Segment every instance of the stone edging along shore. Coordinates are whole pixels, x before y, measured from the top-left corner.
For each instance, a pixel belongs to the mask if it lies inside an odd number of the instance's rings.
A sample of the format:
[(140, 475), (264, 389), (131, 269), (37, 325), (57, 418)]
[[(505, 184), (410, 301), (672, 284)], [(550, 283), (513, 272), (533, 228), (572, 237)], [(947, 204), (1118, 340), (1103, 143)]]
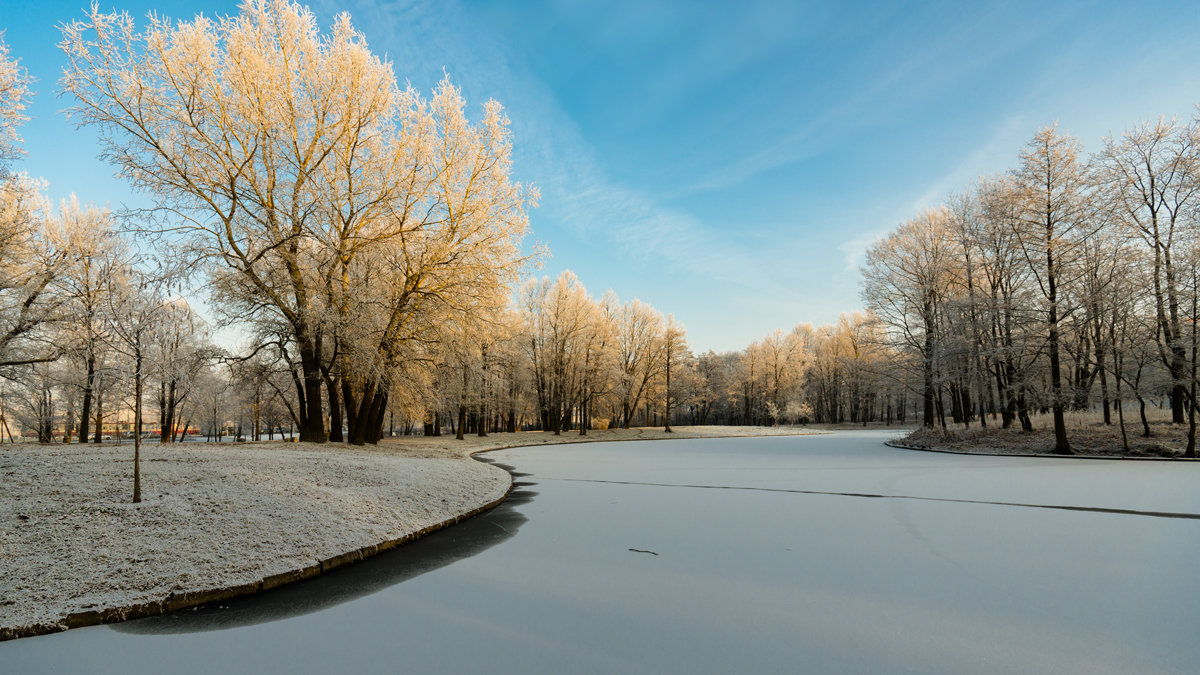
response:
[[(501, 497), (490, 502), (428, 526), (420, 528), (399, 536), (326, 558), (308, 566), (265, 576), (257, 581), (195, 590), (181, 590), (170, 593), (160, 599), (124, 605), (70, 612), (53, 621), (42, 621), (14, 626), (0, 626), (0, 641), (60, 632), (68, 629), (137, 619), (255, 594), (314, 577), (392, 549), (496, 507), (506, 499), (513, 489), (512, 475), (505, 471), (509, 483)], [(562, 444), (648, 440), (719, 438), (768, 435), (817, 435), (831, 432), (812, 430), (793, 430), (780, 433), (742, 433), (730, 429), (712, 435), (685, 433), (674, 436), (662, 436), (637, 430), (638, 436), (630, 438), (606, 438), (602, 436), (562, 439)], [(518, 447), (531, 447), (561, 443), (551, 441), (542, 443), (521, 443), (482, 448), (465, 453), (476, 461), (479, 454)]]
[[(314, 577), (395, 548), (499, 506), (513, 490), (512, 478), (509, 474), (509, 485), (504, 494), (498, 499), (445, 520), (398, 537), (327, 558), (309, 566), (267, 576), (255, 582), (231, 586), (173, 593), (160, 600), (125, 606), (83, 611), (68, 614), (63, 621), (55, 623), (42, 623), (13, 627), (0, 627), (0, 641), (60, 632), (68, 629), (119, 622), (163, 614), (188, 608), (255, 594)], [(470, 453), (471, 456), (493, 450), (489, 449)]]
[(1027, 457), (1049, 459), (1095, 460), (1124, 461), (1148, 461), (1191, 462), (1200, 461), (1194, 458), (1177, 457), (1135, 456), (1120, 455), (1114, 456), (1076, 454), (1072, 455), (1060, 455), (1045, 453), (1021, 453), (986, 450), (973, 451), (944, 448), (940, 448), (904, 443), (898, 440), (888, 440), (883, 444), (898, 449), (947, 454), (978, 456), (1013, 457)]

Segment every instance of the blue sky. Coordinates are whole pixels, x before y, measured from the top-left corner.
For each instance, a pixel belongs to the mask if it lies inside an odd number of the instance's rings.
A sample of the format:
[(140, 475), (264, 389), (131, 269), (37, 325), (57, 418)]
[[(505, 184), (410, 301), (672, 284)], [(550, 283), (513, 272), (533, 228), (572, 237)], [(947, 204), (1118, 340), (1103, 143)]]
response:
[[(375, 51), (391, 58), (399, 77), (428, 92), (445, 71), (474, 105), (492, 97), (505, 104), (514, 129), (517, 179), (541, 186), (541, 206), (532, 212), (533, 236), (553, 252), (538, 275), (573, 269), (596, 297), (612, 287), (622, 299), (641, 298), (685, 323), (694, 349), (736, 350), (774, 330), (805, 322), (823, 323), (860, 306), (857, 268), (863, 248), (876, 237), (981, 175), (1007, 170), (1036, 128), (1056, 122), (1090, 148), (1141, 119), (1193, 115), (1200, 95), (1200, 10), (1194, 2), (1085, 3), (823, 2), (365, 2), (316, 0), (310, 4), (326, 26), (335, 12), (348, 11)], [(83, 200), (117, 205), (137, 201), (96, 156), (95, 138), (57, 114), (69, 103), (55, 96), (63, 61), (56, 47), (59, 23), (80, 16), (86, 0), (26, 2), (0, 0), (0, 26), (13, 53), (40, 82), (24, 132), (28, 157), (17, 167), (49, 180), (52, 198), (75, 192)], [(176, 18), (234, 13), (235, 1), (155, 2), (101, 2), (143, 17), (148, 9)]]

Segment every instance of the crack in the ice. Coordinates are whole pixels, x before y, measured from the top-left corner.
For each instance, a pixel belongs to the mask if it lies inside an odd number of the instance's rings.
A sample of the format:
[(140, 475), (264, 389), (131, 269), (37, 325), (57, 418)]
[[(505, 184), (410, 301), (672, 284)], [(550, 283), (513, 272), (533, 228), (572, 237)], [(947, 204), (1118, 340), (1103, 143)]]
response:
[(744, 486), (731, 486), (692, 484), (677, 484), (593, 479), (551, 478), (540, 477), (544, 480), (555, 480), (574, 482), (683, 488), (739, 490), (814, 495), (837, 496), (876, 499), (885, 499), (973, 504), (1056, 510), (1181, 519), (1200, 519), (1200, 514), (1195, 513), (1150, 511), (1116, 508), (1006, 502), (979, 500), (865, 493), (791, 489)]

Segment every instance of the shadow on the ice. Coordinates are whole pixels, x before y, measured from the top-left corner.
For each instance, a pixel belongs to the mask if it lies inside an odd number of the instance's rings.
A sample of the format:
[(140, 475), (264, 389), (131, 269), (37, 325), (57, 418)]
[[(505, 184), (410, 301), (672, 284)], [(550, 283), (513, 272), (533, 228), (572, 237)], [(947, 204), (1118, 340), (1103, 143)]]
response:
[(112, 624), (112, 630), (138, 634), (174, 634), (227, 629), (289, 618), (321, 610), (374, 593), (388, 587), (476, 555), (513, 537), (527, 519), (518, 509), (539, 494), (528, 488), (535, 483), (517, 482), (506, 500), (494, 509), (389, 551), (320, 576), (258, 594), (139, 620)]

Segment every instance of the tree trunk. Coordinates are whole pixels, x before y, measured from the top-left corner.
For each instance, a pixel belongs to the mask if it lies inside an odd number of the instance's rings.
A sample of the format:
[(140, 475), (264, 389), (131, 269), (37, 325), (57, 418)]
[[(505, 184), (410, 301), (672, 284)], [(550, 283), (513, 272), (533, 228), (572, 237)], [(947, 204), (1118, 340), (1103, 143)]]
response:
[(1001, 413), (1002, 425), (1002, 429), (1009, 429), (1016, 418), (1016, 410), (1014, 397), (1004, 381), (1002, 365), (997, 363), (994, 369), (994, 374)]
[(1190, 392), (1188, 410), (1188, 428), (1187, 441), (1184, 456), (1190, 458), (1196, 458), (1196, 436), (1197, 356), (1198, 347), (1197, 342), (1197, 316), (1200, 311), (1200, 286), (1198, 282), (1195, 266), (1193, 265), (1192, 309), (1190, 358)]
[(253, 424), (252, 435), (253, 441), (257, 442), (261, 440), (260, 432), (261, 414), (261, 396), (258, 389), (256, 388), (254, 396), (253, 407)]
[[(382, 438), (383, 434), (383, 426), (385, 414), (388, 410), (389, 398), (388, 392), (390, 387), (378, 387), (375, 394), (375, 402), (370, 411), (370, 425), (368, 429), (367, 443), (378, 444)], [(392, 435), (392, 431), (389, 427), (389, 435)]]
[(1048, 219), (1046, 225), (1046, 246), (1048, 299), (1050, 304), (1047, 323), (1049, 330), (1048, 348), (1049, 352), (1051, 385), (1054, 398), (1053, 403), (1053, 411), (1055, 442), (1053, 454), (1070, 455), (1074, 453), (1070, 447), (1066, 432), (1061, 382), (1056, 271), (1053, 253), (1053, 225)]
[(1016, 398), (1017, 416), (1022, 430), (1026, 433), (1031, 433), (1034, 431), (1031, 419), (1026, 396), (1021, 384), (1021, 390)]
[(923, 357), (923, 427), (932, 428), (936, 425), (933, 362), (931, 353), (932, 347), (932, 339), (927, 332), (925, 339), (925, 353)]
[(1184, 420), (1185, 409), (1186, 389), (1183, 384), (1177, 383), (1172, 388), (1169, 395), (1172, 414), (1172, 422), (1178, 424), (1182, 424)]
[(1140, 417), (1143, 427), (1143, 437), (1148, 438), (1152, 436), (1151, 429), (1146, 414), (1146, 404), (1144, 398), (1137, 392), (1136, 397), (1139, 403), (1139, 411)]
[(362, 399), (357, 407), (357, 413), (353, 414), (354, 426), (350, 431), (348, 441), (353, 445), (377, 444), (381, 440), (387, 402), (386, 388), (373, 384), (364, 391)]
[(1100, 380), (1104, 423), (1107, 427), (1112, 424), (1111, 416), (1106, 364), (1106, 351), (1103, 339), (1103, 323), (1097, 302), (1097, 306), (1093, 311), (1095, 319), (1094, 323), (1095, 329), (1094, 335), (1095, 345), (1095, 358), (1097, 366), (1098, 376)]
[[(344, 424), (342, 400), (337, 381), (341, 378), (336, 378), (326, 373), (323, 377), (329, 400), (329, 410), (330, 422), (328, 438), (329, 442), (344, 442), (343, 430)], [(347, 409), (351, 406), (352, 402), (347, 400)]]
[(164, 428), (160, 429), (160, 442), (172, 442), (175, 438), (175, 434), (178, 400), (177, 381), (173, 378), (167, 388), (165, 424)]
[(1129, 452), (1129, 446), (1123, 411), (1122, 380), (1123, 371), (1122, 366), (1121, 352), (1115, 337), (1116, 326), (1115, 321), (1109, 324), (1109, 334), (1111, 343), (1113, 347), (1113, 363), (1115, 379), (1115, 406), (1117, 410), (1124, 452)]
[(165, 433), (166, 425), (166, 385), (165, 381), (159, 380), (159, 394), (158, 399), (159, 411), (159, 442), (163, 443), (167, 442), (167, 434)]
[[(142, 424), (142, 369), (143, 359), (140, 344), (136, 347), (135, 360), (135, 372), (134, 376), (135, 392), (134, 448), (134, 460), (133, 473), (134, 477), (133, 496), (133, 503), (141, 503), (140, 455)], [(140, 342), (140, 333), (137, 338)]]
[(93, 442), (97, 444), (102, 443), (103, 439), (103, 399), (101, 393), (97, 391), (95, 394), (95, 416), (94, 418), (95, 426)]
[(328, 439), (324, 427), (321, 387), (323, 383), (317, 352), (311, 345), (307, 346), (302, 345), (300, 349), (303, 389), (300, 393), (301, 399), (299, 427), (299, 441), (304, 442), (325, 443)]
[(346, 425), (348, 432), (345, 440), (352, 445), (365, 445), (374, 434), (373, 427), (375, 420), (373, 414), (373, 408), (377, 403), (376, 399), (377, 387), (376, 383), (372, 382), (366, 385), (360, 393), (356, 393), (346, 378), (341, 378), (341, 385), (342, 399), (344, 405)]
[[(670, 349), (668, 346), (666, 361), (666, 384), (664, 405), (665, 409), (664, 422), (664, 432), (671, 433), (670, 422), (671, 403), (670, 394), (671, 372), (671, 358)], [(672, 339), (669, 335), (667, 339)]]
[(80, 443), (87, 443), (88, 441), (90, 419), (95, 381), (95, 358), (93, 354), (89, 353), (86, 362), (86, 383), (84, 388), (79, 433)]

